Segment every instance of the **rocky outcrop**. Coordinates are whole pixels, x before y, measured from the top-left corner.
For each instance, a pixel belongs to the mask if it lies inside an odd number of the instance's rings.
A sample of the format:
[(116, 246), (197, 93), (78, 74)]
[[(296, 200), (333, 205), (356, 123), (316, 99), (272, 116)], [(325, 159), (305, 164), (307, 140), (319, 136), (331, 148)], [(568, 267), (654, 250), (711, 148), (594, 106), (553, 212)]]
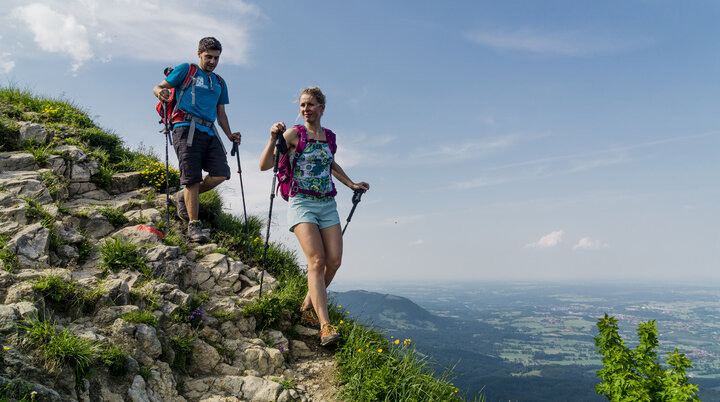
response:
[[(163, 197), (154, 202), (151, 188), (140, 188), (139, 173), (116, 174), (107, 192), (92, 182), (99, 165), (77, 146), (60, 144), (41, 164), (30, 154), (21, 152), (0, 152), (0, 234), (4, 242), (0, 274), (0, 385), (33, 393), (38, 401), (308, 401), (313, 397), (303, 389), (286, 389), (279, 383), (303, 376), (297, 372), (298, 362), (311, 359), (313, 354), (305, 343), (274, 329), (258, 333), (254, 317), (243, 315), (243, 306), (253, 302), (259, 291), (260, 270), (219, 252), (216, 245), (189, 244), (185, 253), (181, 247), (164, 244), (156, 224), (165, 220)], [(95, 348), (117, 347), (127, 356), (117, 373), (97, 359), (91, 362), (92, 369), (79, 377), (69, 362), (49, 365), (36, 348), (29, 347), (24, 327), (39, 320), (49, 324), (52, 330), (86, 341)], [(146, 264), (147, 270), (135, 267), (105, 268), (99, 249), (114, 241), (137, 246), (135, 255)], [(70, 285), (75, 299), (71, 302), (41, 289), (37, 284), (49, 277)], [(21, 129), (22, 138), (44, 143), (57, 134), (39, 124), (26, 124)], [(120, 212), (130, 221), (122, 227), (115, 227), (102, 212), (108, 209)], [(265, 272), (263, 290), (271, 293), (279, 282)], [(48, 177), (57, 178), (64, 186), (49, 188)], [(180, 222), (174, 221), (180, 231)]]

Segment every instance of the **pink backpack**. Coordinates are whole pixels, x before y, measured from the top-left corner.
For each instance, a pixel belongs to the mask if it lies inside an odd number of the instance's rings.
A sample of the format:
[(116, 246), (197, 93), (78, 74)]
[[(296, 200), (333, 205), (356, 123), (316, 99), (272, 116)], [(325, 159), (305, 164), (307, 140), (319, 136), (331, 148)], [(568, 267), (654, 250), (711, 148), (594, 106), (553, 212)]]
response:
[[(278, 183), (276, 191), (284, 200), (288, 201), (289, 197), (295, 196), (298, 192), (318, 197), (332, 197), (337, 194), (334, 183), (332, 183), (332, 190), (327, 193), (320, 193), (299, 188), (299, 184), (293, 177), (293, 173), (298, 157), (302, 154), (307, 142), (307, 135), (306, 128), (302, 125), (295, 126), (299, 134), (299, 140), (294, 152), (294, 157), (291, 164), (289, 152), (282, 154), (278, 163), (278, 171), (277, 175)], [(331, 130), (324, 128), (328, 144), (333, 155), (336, 153), (337, 147), (335, 134)]]

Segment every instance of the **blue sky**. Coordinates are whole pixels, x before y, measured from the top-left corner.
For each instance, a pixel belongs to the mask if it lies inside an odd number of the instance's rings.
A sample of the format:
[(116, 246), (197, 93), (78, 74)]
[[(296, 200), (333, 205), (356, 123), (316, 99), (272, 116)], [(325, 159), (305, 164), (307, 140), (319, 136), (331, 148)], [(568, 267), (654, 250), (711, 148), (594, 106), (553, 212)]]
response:
[[(720, 280), (720, 189), (719, 149), (720, 3), (708, 1), (494, 1), (372, 1), (354, 2), (273, 0), (260, 2), (171, 2), (123, 0), (6, 1), (0, 18), (0, 79), (44, 95), (67, 98), (86, 108), (98, 124), (115, 132), (131, 147), (141, 143), (165, 155), (151, 89), (161, 80), (163, 67), (196, 60), (197, 40), (204, 36), (216, 36), (225, 46), (217, 72), (227, 80), (231, 101), (227, 108), (232, 129), (244, 133), (241, 154), (248, 211), (266, 217), (272, 176), (256, 168), (272, 122), (296, 123), (299, 90), (318, 84), (329, 98), (323, 123), (338, 134), (338, 160), (353, 180), (372, 183), (347, 231), (344, 261), (336, 281), (345, 288), (356, 282), (399, 280), (663, 280)], [(285, 225), (285, 201), (276, 200), (271, 238), (297, 247)], [(237, 176), (222, 187), (228, 210), (243, 213)], [(341, 220), (349, 214), (351, 193), (343, 187), (338, 197)]]

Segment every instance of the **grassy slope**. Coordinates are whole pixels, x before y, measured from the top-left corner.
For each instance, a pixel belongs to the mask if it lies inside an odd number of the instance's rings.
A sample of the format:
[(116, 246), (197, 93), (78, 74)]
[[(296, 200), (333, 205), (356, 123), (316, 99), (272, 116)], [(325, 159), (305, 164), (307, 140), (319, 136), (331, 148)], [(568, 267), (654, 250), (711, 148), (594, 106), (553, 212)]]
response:
[[(331, 320), (338, 325), (344, 339), (336, 351), (336, 358), (339, 366), (338, 379), (341, 385), (338, 397), (352, 401), (394, 400), (415, 401), (436, 401), (460, 400), (459, 391), (452, 385), (450, 371), (438, 379), (425, 359), (416, 352), (411, 340), (387, 340), (374, 329), (347, 319), (345, 312), (332, 305)], [(126, 171), (142, 171), (145, 185), (151, 185), (164, 193), (165, 171), (157, 156), (146, 150), (129, 150), (117, 136), (96, 126), (82, 109), (65, 100), (39, 97), (27, 91), (12, 87), (2, 87), (0, 91), (0, 151), (25, 150), (34, 154), (38, 161), (51, 152), (54, 144), (22, 144), (18, 143), (19, 127), (17, 121), (30, 121), (40, 123), (63, 134), (62, 142), (81, 147), (101, 165), (101, 172), (93, 179), (100, 187), (108, 187), (112, 173)], [(297, 311), (307, 290), (306, 278), (293, 252), (283, 245), (272, 243), (268, 250), (266, 269), (281, 282), (278, 291), (264, 297), (246, 309), (246, 313), (256, 315), (260, 328), (277, 326), (281, 320), (298, 321)], [(213, 239), (224, 252), (252, 264), (248, 255), (248, 242), (254, 262), (257, 266), (263, 250), (261, 229), (264, 224), (259, 217), (249, 217), (250, 235), (248, 239), (244, 222), (238, 217), (223, 212), (221, 198), (216, 192), (208, 192), (201, 196), (201, 220), (212, 229)], [(170, 234), (166, 242), (182, 244), (180, 235)], [(170, 173), (171, 185), (178, 185), (177, 171), (173, 168)]]

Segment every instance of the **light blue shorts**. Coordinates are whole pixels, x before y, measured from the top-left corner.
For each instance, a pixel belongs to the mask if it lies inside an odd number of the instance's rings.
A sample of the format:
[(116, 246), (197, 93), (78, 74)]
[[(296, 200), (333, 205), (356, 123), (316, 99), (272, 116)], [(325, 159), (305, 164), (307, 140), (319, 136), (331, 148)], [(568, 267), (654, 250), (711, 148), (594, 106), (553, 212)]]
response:
[(294, 231), (294, 227), (300, 223), (313, 223), (317, 224), (319, 229), (323, 229), (340, 223), (339, 216), (337, 210), (337, 205), (334, 197), (326, 197), (324, 201), (302, 197), (295, 196), (290, 198), (287, 219), (290, 232)]

